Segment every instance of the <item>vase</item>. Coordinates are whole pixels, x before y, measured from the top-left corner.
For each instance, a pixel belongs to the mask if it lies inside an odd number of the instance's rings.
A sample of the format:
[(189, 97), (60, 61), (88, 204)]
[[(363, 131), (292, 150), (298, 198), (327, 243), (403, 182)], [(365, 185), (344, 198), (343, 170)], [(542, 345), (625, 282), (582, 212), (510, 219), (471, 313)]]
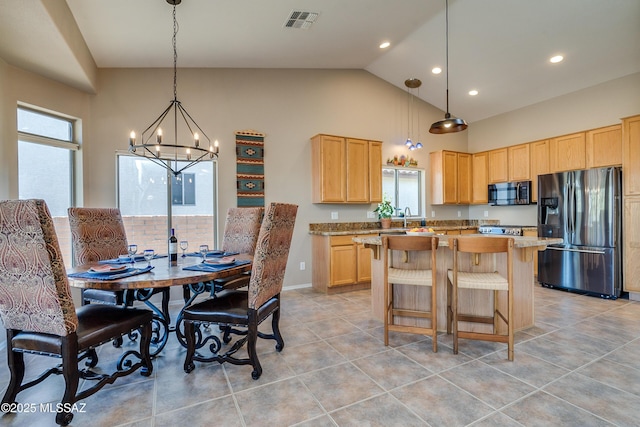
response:
[(382, 229), (389, 229), (391, 224), (391, 218), (381, 218), (380, 220)]

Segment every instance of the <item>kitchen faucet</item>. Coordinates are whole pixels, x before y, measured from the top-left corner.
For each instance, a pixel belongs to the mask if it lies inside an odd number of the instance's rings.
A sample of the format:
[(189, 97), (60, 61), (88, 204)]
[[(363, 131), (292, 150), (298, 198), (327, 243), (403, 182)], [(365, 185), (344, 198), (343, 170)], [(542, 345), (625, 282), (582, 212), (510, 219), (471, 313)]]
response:
[(407, 206), (404, 211), (404, 228), (407, 228), (407, 217), (412, 215), (409, 207)]

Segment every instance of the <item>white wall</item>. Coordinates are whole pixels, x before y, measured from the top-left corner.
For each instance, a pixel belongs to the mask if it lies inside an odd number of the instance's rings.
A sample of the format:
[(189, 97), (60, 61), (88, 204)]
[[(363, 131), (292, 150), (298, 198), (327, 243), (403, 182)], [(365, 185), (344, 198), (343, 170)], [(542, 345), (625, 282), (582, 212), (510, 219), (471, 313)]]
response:
[[(640, 72), (589, 88), (491, 118), (470, 124), (468, 130), (468, 148), (470, 152), (476, 152), (523, 143), (620, 123), (620, 119), (640, 113)], [(536, 205), (526, 206), (502, 207), (472, 206), (469, 209), (469, 218), (482, 218), (485, 210), (489, 210), (489, 217), (499, 219), (502, 224), (535, 225), (537, 221)]]

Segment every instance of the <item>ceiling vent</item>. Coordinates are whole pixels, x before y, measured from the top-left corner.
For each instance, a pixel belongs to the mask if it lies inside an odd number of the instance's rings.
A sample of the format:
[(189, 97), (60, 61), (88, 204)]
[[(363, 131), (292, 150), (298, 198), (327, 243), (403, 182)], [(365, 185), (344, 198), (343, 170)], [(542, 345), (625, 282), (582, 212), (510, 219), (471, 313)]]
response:
[(319, 15), (319, 13), (293, 10), (290, 15), (286, 20), (284, 24), (284, 28), (305, 29), (309, 29), (311, 25), (315, 22)]

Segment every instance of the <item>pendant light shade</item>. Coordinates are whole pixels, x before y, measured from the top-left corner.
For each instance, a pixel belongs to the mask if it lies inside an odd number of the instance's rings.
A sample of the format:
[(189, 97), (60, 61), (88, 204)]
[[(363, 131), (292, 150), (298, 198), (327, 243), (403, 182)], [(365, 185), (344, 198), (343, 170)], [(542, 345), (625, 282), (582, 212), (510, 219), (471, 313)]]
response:
[(468, 126), (464, 119), (452, 117), (449, 111), (449, 71), (448, 58), (449, 54), (448, 37), (448, 0), (445, 0), (446, 38), (446, 111), (445, 118), (432, 124), (429, 130), (430, 133), (437, 134), (453, 133), (465, 130)]

